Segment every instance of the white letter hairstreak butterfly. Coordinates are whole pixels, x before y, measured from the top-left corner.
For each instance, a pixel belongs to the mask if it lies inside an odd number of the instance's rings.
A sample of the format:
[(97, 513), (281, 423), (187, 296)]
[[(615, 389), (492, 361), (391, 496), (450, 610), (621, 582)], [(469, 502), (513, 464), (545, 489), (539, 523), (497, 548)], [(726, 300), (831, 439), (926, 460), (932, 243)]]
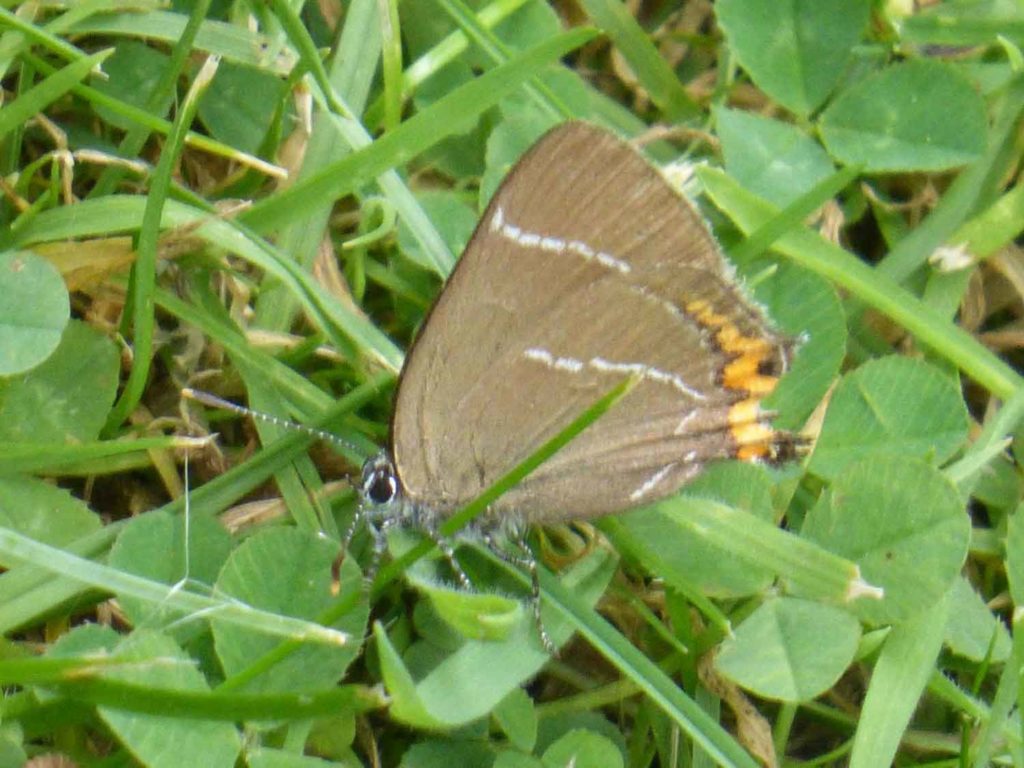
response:
[[(437, 298), (405, 360), (397, 385), (388, 448), (363, 466), (361, 515), (370, 525), (378, 558), (385, 548), (385, 531), (396, 524), (420, 529), (440, 545), (463, 585), (469, 582), (437, 529), (453, 512), (473, 501), (627, 376), (636, 384), (614, 407), (488, 508), (472, 525), (507, 560), (493, 533), (510, 533), (527, 556), (510, 558), (529, 567), (534, 585), (534, 610), (540, 624), (536, 564), (519, 537), (528, 525), (586, 519), (627, 510), (674, 494), (716, 458), (778, 461), (794, 456), (800, 437), (774, 429), (761, 405), (788, 367), (796, 341), (780, 333), (746, 294), (699, 213), (640, 153), (614, 135), (584, 122), (568, 122), (548, 132), (518, 161), (494, 195), (464, 253)], [(197, 397), (213, 405), (232, 406), (209, 396)]]
[(792, 456), (797, 438), (774, 429), (761, 405), (788, 367), (795, 342), (778, 332), (744, 292), (699, 213), (636, 150), (612, 134), (583, 122), (568, 122), (548, 132), (516, 164), (493, 197), (465, 251), (434, 304), (408, 354), (398, 382), (387, 450), (364, 465), (362, 487), (366, 510), (383, 550), (379, 530), (404, 521), (433, 533), (449, 515), (484, 492), (625, 377), (635, 377), (637, 384), (607, 413), (495, 503), (474, 524), (484, 531), (589, 518), (623, 511), (674, 494), (715, 458), (777, 461)]

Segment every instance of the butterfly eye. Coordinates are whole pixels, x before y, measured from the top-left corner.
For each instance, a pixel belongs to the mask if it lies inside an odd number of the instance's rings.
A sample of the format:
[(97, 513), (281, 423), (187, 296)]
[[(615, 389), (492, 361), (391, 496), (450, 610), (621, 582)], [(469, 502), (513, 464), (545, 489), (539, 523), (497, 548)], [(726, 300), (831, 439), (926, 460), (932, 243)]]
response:
[(398, 482), (391, 462), (384, 456), (378, 456), (367, 461), (362, 470), (362, 491), (363, 497), (372, 503), (379, 505), (386, 504), (394, 500), (398, 495)]
[(378, 474), (373, 477), (370, 485), (366, 490), (367, 497), (376, 504), (384, 504), (393, 500), (397, 495), (397, 483), (395, 478), (391, 475)]

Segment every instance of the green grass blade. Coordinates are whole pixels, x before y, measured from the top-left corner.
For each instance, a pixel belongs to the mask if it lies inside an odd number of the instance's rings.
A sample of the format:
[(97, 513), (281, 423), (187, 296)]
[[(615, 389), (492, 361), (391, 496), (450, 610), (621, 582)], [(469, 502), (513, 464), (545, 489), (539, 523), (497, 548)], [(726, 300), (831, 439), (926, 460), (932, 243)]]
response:
[(113, 53), (112, 49), (107, 49), (85, 58), (78, 59), (49, 76), (14, 100), (6, 104), (0, 112), (0, 138), (5, 137), (13, 131), (22, 128), (27, 121), (44, 110), (49, 105), (74, 88), (107, 58)]
[(686, 92), (675, 73), (651, 42), (647, 33), (642, 29), (629, 9), (621, 0), (581, 0), (581, 4), (591, 18), (611, 39), (617, 49), (630, 65), (636, 77), (670, 122), (688, 119), (699, 115), (701, 110)]
[(116, 570), (89, 560), (76, 557), (60, 549), (42, 544), (11, 530), (0, 528), (0, 557), (7, 568), (16, 563), (28, 562), (60, 575), (101, 590), (127, 595), (162, 605), (188, 616), (215, 615), (219, 620), (250, 629), (256, 632), (333, 645), (344, 645), (352, 640), (347, 634), (331, 628), (255, 608), (232, 599), (223, 599), (197, 594)]
[(132, 302), (134, 313), (132, 320), (133, 362), (128, 379), (118, 401), (112, 409), (107, 420), (107, 430), (116, 429), (131, 413), (139, 403), (149, 375), (153, 345), (156, 271), (158, 243), (163, 210), (171, 184), (172, 175), (184, 146), (188, 129), (195, 117), (200, 98), (213, 79), (217, 63), (216, 59), (209, 59), (196, 77), (178, 113), (152, 179), (143, 215), (132, 277)]

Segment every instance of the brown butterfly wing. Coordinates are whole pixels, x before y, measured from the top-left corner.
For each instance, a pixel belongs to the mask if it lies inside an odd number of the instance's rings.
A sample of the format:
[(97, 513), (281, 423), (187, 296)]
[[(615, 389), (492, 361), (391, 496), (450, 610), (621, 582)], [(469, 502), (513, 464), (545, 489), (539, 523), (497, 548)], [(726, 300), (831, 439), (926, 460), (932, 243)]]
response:
[[(585, 123), (566, 123), (547, 134), (517, 164), (496, 193), (407, 358), (399, 384), (392, 427), (392, 456), (407, 499), (443, 514), (475, 498), (629, 374), (639, 377), (639, 384), (611, 410), (495, 505), (496, 512), (516, 511), (529, 521), (581, 518), (615, 512), (665, 496), (692, 478), (709, 459), (736, 455), (745, 438), (737, 414), (755, 413), (757, 400), (787, 366), (790, 342), (770, 328), (760, 311), (744, 297), (699, 214), (635, 150), (611, 134)], [(770, 450), (771, 433), (751, 422), (754, 453)]]

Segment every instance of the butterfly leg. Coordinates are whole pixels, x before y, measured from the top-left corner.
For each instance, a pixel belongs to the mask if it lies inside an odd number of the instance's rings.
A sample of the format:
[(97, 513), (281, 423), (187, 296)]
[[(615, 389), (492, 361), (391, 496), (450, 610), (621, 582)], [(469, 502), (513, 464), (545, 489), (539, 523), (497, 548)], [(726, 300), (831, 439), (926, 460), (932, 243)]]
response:
[(541, 599), (538, 566), (536, 559), (520, 535), (510, 536), (509, 541), (514, 544), (519, 551), (514, 553), (508, 551), (489, 533), (484, 533), (484, 540), (489, 549), (503, 561), (517, 568), (525, 569), (531, 578), (531, 603), (534, 620), (540, 640), (546, 652), (554, 656), (558, 656), (558, 650), (552, 641), (544, 626), (541, 613)]
[(387, 532), (390, 528), (399, 523), (398, 518), (384, 518), (378, 521), (369, 520), (369, 527), (373, 540), (373, 551), (372, 560), (368, 571), (366, 575), (371, 584), (374, 580), (387, 547)]
[(450, 568), (455, 575), (461, 587), (467, 591), (472, 589), (472, 584), (468, 576), (456, 559), (454, 549), (451, 540), (442, 535), (432, 526), (427, 525), (423, 527), (423, 532), (437, 547), (448, 563)]

